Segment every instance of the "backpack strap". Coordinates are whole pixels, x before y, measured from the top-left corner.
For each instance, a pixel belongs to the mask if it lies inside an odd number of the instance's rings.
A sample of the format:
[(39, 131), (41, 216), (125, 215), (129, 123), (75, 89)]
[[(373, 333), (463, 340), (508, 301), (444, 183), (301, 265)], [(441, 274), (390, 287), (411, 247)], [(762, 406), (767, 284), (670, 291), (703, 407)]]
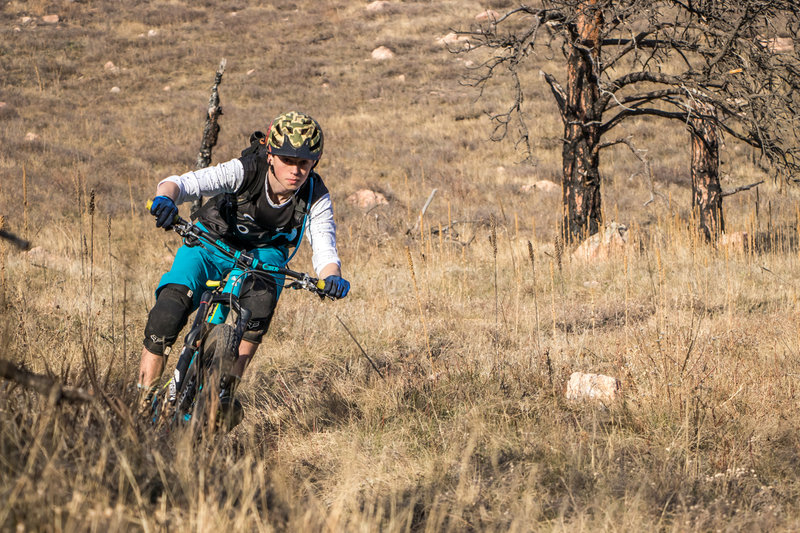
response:
[[(292, 254), (288, 257), (283, 266), (286, 267), (297, 252), (302, 242), (308, 217), (309, 206), (313, 197), (314, 183), (314, 178), (313, 174), (309, 178), (309, 191), (308, 200), (304, 203), (306, 204), (305, 209), (301, 211), (303, 215), (302, 223), (298, 239)], [(301, 202), (300, 200), (295, 206), (295, 217), (298, 213), (298, 206)]]

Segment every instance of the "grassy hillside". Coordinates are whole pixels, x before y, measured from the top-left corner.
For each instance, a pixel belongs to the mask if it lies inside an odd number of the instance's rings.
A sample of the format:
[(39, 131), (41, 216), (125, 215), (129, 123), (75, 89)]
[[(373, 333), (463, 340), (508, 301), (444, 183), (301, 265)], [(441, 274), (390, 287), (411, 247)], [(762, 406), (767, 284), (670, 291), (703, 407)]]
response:
[[(628, 226), (628, 244), (606, 261), (584, 262), (556, 241), (561, 195), (524, 187), (540, 180), (559, 181), (561, 124), (538, 69), (563, 76), (557, 58), (541, 58), (526, 76), (528, 114), (535, 119), (534, 163), (524, 165), (512, 139), (492, 143), (489, 113), (505, 110), (510, 92), (499, 82), (482, 93), (462, 83), (483, 53), (452, 54), (437, 40), (456, 28), (469, 28), (480, 11), (511, 7), (508, 1), (389, 2), (382, 11), (369, 11), (363, 1), (76, 1), (0, 0), (0, 211), (3, 227), (33, 242), (27, 253), (0, 241), (0, 357), (104, 397), (90, 407), (56, 401), (0, 380), (0, 529), (13, 531), (244, 530), (272, 531), (795, 530), (800, 523), (798, 466), (800, 459), (798, 282), (798, 190), (769, 180), (758, 189), (725, 198), (729, 232), (747, 231), (746, 246), (708, 247), (690, 232), (689, 137), (682, 127), (662, 122), (632, 122), (628, 130), (652, 164), (655, 196), (638, 160), (624, 146), (604, 154), (602, 165), (605, 218)], [(332, 304), (298, 293), (284, 293), (272, 327), (241, 386), (246, 419), (231, 434), (198, 445), (148, 426), (131, 415), (142, 332), (156, 284), (180, 243), (175, 233), (157, 230), (144, 206), (161, 178), (193, 169), (215, 70), (223, 57), (228, 61), (220, 92), (224, 112), (214, 162), (236, 158), (251, 133), (282, 111), (296, 107), (318, 118), (326, 134), (325, 157), (318, 169), (333, 193), (344, 272), (353, 287), (349, 298)], [(608, 374), (621, 380), (622, 399), (610, 405), (567, 401), (563, 390), (573, 371)], [(766, 178), (748, 151), (729, 140), (722, 151), (725, 190)], [(383, 193), (389, 204), (366, 210), (346, 201), (362, 187)], [(336, 318), (344, 321), (386, 377), (381, 380)], [(299, 270), (312, 269), (306, 243), (292, 264)], [(395, 58), (378, 62), (370, 57), (378, 45), (393, 49)], [(416, 217), (433, 189), (438, 189), (420, 227)], [(59, 14), (53, 25), (41, 17)]]

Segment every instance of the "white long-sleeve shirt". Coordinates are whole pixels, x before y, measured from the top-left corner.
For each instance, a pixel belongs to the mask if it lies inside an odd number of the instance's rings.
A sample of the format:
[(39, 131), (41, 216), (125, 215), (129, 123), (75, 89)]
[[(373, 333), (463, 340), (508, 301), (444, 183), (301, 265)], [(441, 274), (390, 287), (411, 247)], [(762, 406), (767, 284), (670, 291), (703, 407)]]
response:
[[(180, 195), (174, 200), (176, 204), (197, 199), (203, 196), (209, 197), (224, 193), (235, 193), (241, 187), (245, 177), (243, 165), (238, 158), (217, 165), (179, 175), (170, 176), (159, 183), (172, 182), (178, 186)], [(333, 217), (333, 209), (330, 194), (325, 194), (309, 207), (305, 233), (312, 248), (312, 264), (318, 275), (325, 266), (333, 263), (341, 267), (336, 245), (336, 227)], [(281, 204), (274, 204), (267, 194), (269, 205), (276, 208), (285, 206), (291, 199)], [(269, 190), (269, 179), (265, 176), (265, 191)]]

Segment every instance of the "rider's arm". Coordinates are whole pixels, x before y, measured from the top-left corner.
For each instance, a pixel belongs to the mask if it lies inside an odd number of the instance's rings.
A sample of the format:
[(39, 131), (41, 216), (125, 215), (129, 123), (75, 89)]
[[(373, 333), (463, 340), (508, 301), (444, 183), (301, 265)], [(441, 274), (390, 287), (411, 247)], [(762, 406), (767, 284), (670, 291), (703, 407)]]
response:
[(335, 263), (331, 263), (326, 265), (318, 272), (318, 276), (320, 279), (324, 279), (332, 275), (341, 277), (341, 269), (339, 264)]
[(159, 183), (157, 189), (157, 195), (163, 195), (168, 196), (174, 200), (176, 204), (196, 199), (202, 196), (213, 196), (226, 192), (235, 192), (241, 185), (244, 179), (244, 171), (242, 163), (238, 158), (230, 161), (202, 169), (188, 172), (179, 176), (170, 176)]
[(319, 277), (323, 279), (329, 275), (340, 275), (341, 262), (338, 255), (336, 244), (336, 227), (333, 217), (333, 210), (330, 195), (325, 194), (311, 206), (308, 216), (308, 225), (306, 229), (306, 234), (312, 248), (312, 264)]

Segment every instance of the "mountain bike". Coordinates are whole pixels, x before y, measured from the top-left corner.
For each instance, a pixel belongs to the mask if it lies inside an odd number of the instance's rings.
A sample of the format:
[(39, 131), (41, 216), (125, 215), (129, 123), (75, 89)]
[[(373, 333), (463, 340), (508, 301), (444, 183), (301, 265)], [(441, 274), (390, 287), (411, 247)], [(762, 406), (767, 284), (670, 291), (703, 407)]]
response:
[(207, 281), (207, 289), (203, 294), (191, 327), (187, 333), (172, 377), (159, 394), (155, 394), (151, 405), (152, 419), (155, 424), (163, 417), (172, 425), (184, 423), (200, 427), (229, 431), (242, 420), (243, 412), (234, 392), (239, 379), (231, 375), (230, 371), (239, 354), (239, 346), (252, 313), (238, 302), (243, 282), (250, 276), (266, 277), (268, 282), (277, 283), (276, 275), (293, 280), (283, 288), (308, 290), (323, 299), (333, 297), (324, 293), (325, 282), (301, 272), (264, 263), (243, 251), (234, 249), (220, 239), (216, 239), (204, 230), (177, 215), (172, 227), (183, 239), (185, 245), (210, 247), (234, 260), (235, 265), (224, 280)]

